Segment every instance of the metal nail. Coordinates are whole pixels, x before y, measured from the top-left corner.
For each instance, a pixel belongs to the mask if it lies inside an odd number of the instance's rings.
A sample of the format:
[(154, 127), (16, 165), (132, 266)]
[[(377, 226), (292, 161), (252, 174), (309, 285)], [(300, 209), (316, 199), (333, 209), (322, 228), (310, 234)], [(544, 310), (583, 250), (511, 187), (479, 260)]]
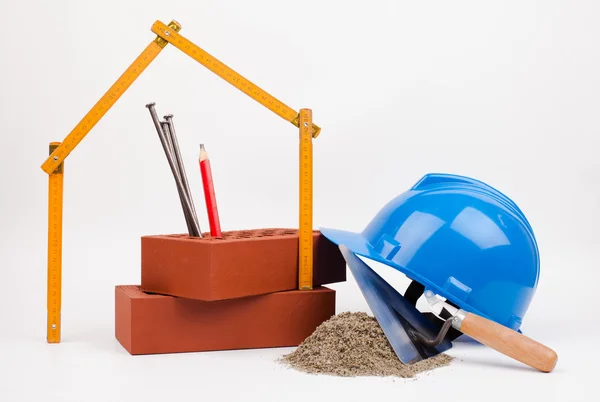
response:
[(182, 178), (184, 189), (187, 193), (190, 200), (192, 217), (194, 220), (197, 227), (199, 228), (199, 224), (195, 207), (189, 184), (187, 179), (187, 175), (185, 169), (182, 159), (174, 126), (172, 113), (164, 116), (164, 118), (168, 124), (168, 128), (170, 135), (170, 139), (173, 149), (177, 165), (178, 165), (181, 179)]
[[(185, 217), (186, 209), (191, 212), (191, 204), (189, 199), (183, 188), (183, 184), (179, 175), (172, 156), (170, 152), (166, 137), (162, 129), (161, 124), (155, 110), (155, 103), (153, 102), (146, 105), (149, 110), (151, 116), (169, 164), (179, 190), (182, 196), (185, 205), (183, 213)], [(190, 236), (202, 237), (200, 230), (196, 223), (192, 219), (192, 232)]]
[[(190, 235), (194, 236), (195, 234), (193, 223), (193, 217), (190, 210), (187, 209), (184, 200), (183, 191), (186, 191), (178, 186), (177, 187), (179, 196), (185, 216), (186, 222)], [(169, 146), (171, 154), (171, 160), (172, 158), (177, 166), (177, 162), (174, 158), (174, 155), (169, 125), (167, 122), (161, 122), (162, 129), (165, 136), (165, 139)], [(176, 174), (179, 175), (179, 180), (181, 180), (180, 170), (178, 166)]]

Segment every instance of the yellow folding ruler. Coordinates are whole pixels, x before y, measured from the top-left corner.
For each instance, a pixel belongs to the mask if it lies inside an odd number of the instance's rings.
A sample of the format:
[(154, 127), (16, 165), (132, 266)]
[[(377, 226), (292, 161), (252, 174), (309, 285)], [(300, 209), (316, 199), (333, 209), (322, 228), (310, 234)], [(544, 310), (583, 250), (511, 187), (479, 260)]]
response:
[(299, 289), (304, 290), (312, 290), (313, 282), (313, 238), (312, 234), (313, 230), (312, 224), (313, 208), (312, 185), (313, 177), (312, 162), (313, 158), (312, 151), (312, 111), (309, 109), (301, 109), (299, 116), (300, 131), (299, 168), (300, 175), (299, 180), (300, 187), (299, 196), (300, 196), (299, 203), (300, 207), (299, 216)]
[[(157, 36), (143, 51), (65, 138), (61, 143), (53, 143), (50, 154), (41, 167), (50, 177), (49, 214), (49, 223), (55, 232), (50, 233), (49, 227), (48, 260), (49, 279), (48, 284), (48, 306), (53, 306), (51, 319), (49, 309), (48, 342), (60, 342), (60, 284), (62, 237), (62, 168), (64, 160), (77, 146), (166, 46), (170, 43), (223, 79), (276, 114), (299, 128), (300, 148), (300, 187), (299, 274), (299, 289), (312, 289), (312, 262), (313, 258), (312, 237), (312, 139), (318, 137), (321, 128), (312, 122), (312, 110), (303, 108), (299, 113), (248, 80), (184, 37), (180, 35), (181, 25), (173, 20), (167, 25), (157, 20), (150, 29)], [(60, 194), (60, 201), (52, 195)], [(60, 210), (60, 214), (53, 212)]]
[[(226, 81), (292, 124), (299, 127), (299, 113), (248, 80), (178, 33), (182, 26), (177, 21), (171, 21), (168, 26), (157, 20), (150, 29), (159, 36), (157, 36), (100, 99), (67, 136), (61, 144), (40, 167), (49, 174), (68, 156), (120, 97), (141, 74), (156, 57), (165, 46), (170, 43)], [(320, 133), (320, 127), (312, 123), (313, 135), (315, 139)]]
[[(61, 292), (62, 270), (62, 228), (64, 163), (60, 163), (55, 170), (49, 174), (48, 199), (48, 258), (47, 281), (47, 339), (48, 343), (59, 343), (61, 332)], [(61, 144), (57, 142), (51, 142), (49, 148), (50, 155)]]

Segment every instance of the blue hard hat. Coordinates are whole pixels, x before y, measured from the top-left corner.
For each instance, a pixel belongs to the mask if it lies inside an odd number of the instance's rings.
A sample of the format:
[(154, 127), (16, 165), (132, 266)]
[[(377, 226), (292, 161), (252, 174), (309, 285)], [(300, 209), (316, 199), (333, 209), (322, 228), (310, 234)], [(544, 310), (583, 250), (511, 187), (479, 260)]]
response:
[(320, 228), (321, 233), (335, 244), (343, 244), (356, 254), (385, 264), (403, 272), (406, 276), (461, 308), (492, 320), (518, 331), (535, 292), (539, 277), (539, 253), (533, 230), (523, 213), (513, 201), (497, 190), (482, 182), (469, 177), (447, 174), (427, 174), (408, 191), (401, 194), (385, 205), (360, 234), (331, 228)]

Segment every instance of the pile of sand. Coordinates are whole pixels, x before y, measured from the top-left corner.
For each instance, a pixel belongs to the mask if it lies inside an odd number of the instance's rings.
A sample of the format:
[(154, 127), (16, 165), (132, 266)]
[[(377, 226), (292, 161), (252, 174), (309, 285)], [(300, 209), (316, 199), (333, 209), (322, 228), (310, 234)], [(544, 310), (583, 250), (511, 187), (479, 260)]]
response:
[(444, 353), (411, 365), (405, 365), (397, 357), (376, 319), (362, 312), (345, 312), (332, 317), (323, 323), (293, 352), (281, 358), (281, 362), (301, 371), (312, 373), (319, 373), (340, 376), (393, 376), (405, 378), (410, 378), (419, 373), (447, 365), (454, 359)]

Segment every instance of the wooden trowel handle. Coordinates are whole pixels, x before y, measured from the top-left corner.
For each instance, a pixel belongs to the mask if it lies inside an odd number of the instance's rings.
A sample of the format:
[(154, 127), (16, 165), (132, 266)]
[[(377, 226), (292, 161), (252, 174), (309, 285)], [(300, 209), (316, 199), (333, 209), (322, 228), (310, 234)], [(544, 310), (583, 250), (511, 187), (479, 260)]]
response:
[(558, 357), (555, 351), (540, 343), (516, 331), (475, 314), (467, 312), (463, 319), (459, 329), (461, 332), (486, 345), (512, 358), (543, 372), (551, 372), (554, 368), (557, 362)]

